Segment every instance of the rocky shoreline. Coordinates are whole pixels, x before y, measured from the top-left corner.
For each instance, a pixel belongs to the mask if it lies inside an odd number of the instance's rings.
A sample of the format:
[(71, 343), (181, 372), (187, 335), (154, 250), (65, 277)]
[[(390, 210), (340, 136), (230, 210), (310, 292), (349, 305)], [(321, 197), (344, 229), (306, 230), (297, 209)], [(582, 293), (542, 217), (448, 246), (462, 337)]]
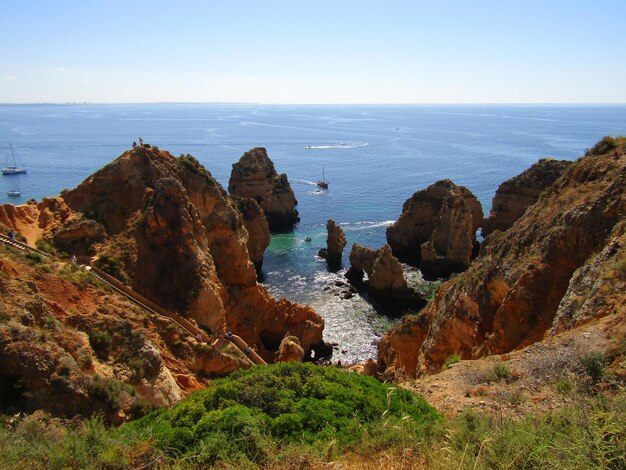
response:
[[(489, 217), (484, 219), (480, 204), (468, 189), (443, 179), (416, 193), (405, 202), (401, 217), (387, 229), (388, 244), (376, 249), (352, 244), (345, 279), (330, 287), (344, 302), (361, 295), (365, 300), (419, 313), (403, 317), (379, 342), (377, 364), (358, 369), (370, 373), (417, 375), (438, 370), (451, 354), (470, 359), (511, 352), (595, 318), (619, 312), (624, 302), (623, 261), (626, 257), (624, 140), (606, 138), (575, 163), (544, 159), (498, 188)], [(317, 360), (330, 357), (334, 346), (323, 341), (324, 320), (311, 307), (273, 298), (257, 280), (272, 231), (290, 230), (298, 221), (297, 202), (286, 175), (278, 175), (264, 147), (249, 150), (233, 165), (228, 194), (204, 167), (190, 154), (177, 158), (152, 146), (131, 149), (62, 196), (20, 206), (0, 205), (0, 228), (57, 253), (88, 259), (121, 282), (162, 307), (180, 313), (216, 339), (232, 330), (266, 361)], [(156, 319), (145, 321), (132, 317), (130, 331), (140, 326), (147, 331), (139, 357), (163, 357), (144, 378), (151, 386), (133, 384), (138, 395), (153, 402), (165, 392), (175, 400), (205, 383), (204, 377), (223, 374), (246, 365), (230, 353), (202, 345), (200, 340), (155, 330)], [(97, 308), (104, 296), (91, 288), (74, 294), (78, 317), (67, 300), (59, 303), (48, 290), (44, 316), (66, 324), (72, 335), (53, 339), (59, 353), (52, 369), (60, 370), (64, 353), (73, 356), (67, 386), (101, 376), (122, 382), (131, 380), (124, 355), (125, 341), (112, 339), (118, 353), (99, 359), (92, 338), (96, 335), (124, 338), (115, 321), (109, 330)], [(41, 327), (9, 308), (11, 321), (25, 330), (12, 340), (7, 330), (0, 355), (0, 364), (7, 364), (10, 380), (23, 380), (30, 372), (15, 365), (16, 357), (6, 353), (13, 347), (36, 359), (38, 355), (23, 339)], [(329, 218), (326, 248), (321, 252), (330, 274), (338, 272), (347, 242), (342, 228)], [(431, 278), (448, 278), (428, 304), (425, 293), (411, 283), (402, 262), (407, 262)], [(10, 282), (0, 287), (16, 296), (25, 271), (18, 261), (3, 261), (2, 268)], [(52, 281), (27, 272), (35, 294)], [(30, 316), (41, 316), (41, 308), (27, 296), (22, 300)], [(82, 365), (71, 351), (90, 351), (90, 366)], [(27, 387), (50, 388), (54, 383), (27, 379)], [(479, 245), (475, 235), (481, 226), (486, 237)]]

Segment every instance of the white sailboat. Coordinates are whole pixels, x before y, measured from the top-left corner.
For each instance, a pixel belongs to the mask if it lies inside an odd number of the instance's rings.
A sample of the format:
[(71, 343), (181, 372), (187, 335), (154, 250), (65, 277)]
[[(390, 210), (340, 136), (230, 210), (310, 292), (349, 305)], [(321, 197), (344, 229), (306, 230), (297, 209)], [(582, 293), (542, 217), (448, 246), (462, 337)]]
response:
[[(2, 168), (2, 174), (5, 175), (23, 174), (26, 173), (26, 169), (18, 167), (15, 154), (13, 149), (12, 144), (10, 144), (11, 148), (12, 162), (10, 162), (7, 156), (6, 166)], [(8, 164), (12, 163), (12, 165)]]
[(14, 189), (7, 191), (7, 195), (10, 197), (19, 197), (21, 196), (21, 192), (17, 186), (16, 184), (14, 188)]

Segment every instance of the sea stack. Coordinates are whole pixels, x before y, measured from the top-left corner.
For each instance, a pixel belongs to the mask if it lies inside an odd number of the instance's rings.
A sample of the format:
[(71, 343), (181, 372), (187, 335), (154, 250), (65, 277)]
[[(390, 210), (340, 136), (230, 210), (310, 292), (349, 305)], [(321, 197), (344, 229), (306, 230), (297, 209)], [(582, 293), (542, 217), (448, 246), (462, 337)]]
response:
[(425, 276), (436, 277), (446, 276), (454, 272), (460, 272), (467, 268), (473, 255), (477, 250), (476, 232), (482, 223), (483, 215), (481, 204), (468, 189), (462, 186), (458, 186), (446, 178), (437, 182), (425, 189), (417, 192), (404, 203), (402, 213), (399, 219), (387, 229), (387, 240), (395, 255), (399, 260), (419, 267)]
[(346, 247), (346, 241), (345, 234), (342, 228), (332, 219), (328, 219), (327, 224), (327, 247), (324, 253), (327, 262), (330, 269), (334, 270), (339, 268), (341, 265), (343, 249)]
[(351, 266), (346, 275), (350, 282), (358, 288), (364, 287), (362, 280), (365, 273), (368, 277), (367, 290), (370, 295), (398, 306), (404, 306), (423, 307), (425, 303), (419, 293), (408, 287), (401, 264), (393, 255), (389, 244), (377, 249), (370, 248), (354, 243), (350, 253), (350, 260)]
[(484, 220), (481, 230), (482, 235), (486, 236), (496, 230), (504, 231), (511, 227), (524, 213), (527, 209), (537, 201), (541, 193), (549, 188), (563, 173), (572, 163), (571, 161), (550, 159), (546, 158), (540, 160), (520, 174), (500, 184), (493, 199), (489, 217)]
[(254, 199), (262, 208), (268, 223), (270, 230), (275, 231), (290, 230), (299, 220), (298, 213), (296, 209), (297, 201), (286, 174), (278, 174), (264, 147), (257, 147), (246, 152), (237, 163), (233, 164), (228, 190), (230, 194)]

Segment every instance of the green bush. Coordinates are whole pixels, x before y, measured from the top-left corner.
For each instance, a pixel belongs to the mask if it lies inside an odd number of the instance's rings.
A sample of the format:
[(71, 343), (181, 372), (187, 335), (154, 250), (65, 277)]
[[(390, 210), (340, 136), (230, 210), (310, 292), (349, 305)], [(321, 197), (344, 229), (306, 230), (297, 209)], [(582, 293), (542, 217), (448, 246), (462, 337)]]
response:
[(605, 369), (607, 364), (607, 357), (603, 354), (599, 352), (592, 352), (582, 357), (581, 360), (582, 365), (584, 366), (592, 381), (595, 385), (597, 383), (603, 378)]
[(104, 360), (108, 359), (111, 350), (112, 344), (112, 338), (108, 331), (96, 329), (92, 331), (89, 335), (90, 344), (92, 348), (96, 354), (99, 358)]
[(40, 250), (44, 252), (48, 253), (52, 255), (56, 255), (57, 254), (56, 250), (50, 243), (43, 239), (37, 239), (35, 243), (35, 247)]
[(158, 446), (172, 453), (187, 455), (202, 454), (204, 463), (212, 463), (223, 458), (226, 451), (230, 461), (262, 463), (269, 457), (268, 450), (279, 444), (322, 443), (336, 442), (341, 447), (353, 445), (384, 424), (416, 429), (439, 420), (439, 415), (423, 399), (405, 390), (384, 385), (372, 378), (346, 372), (335, 368), (290, 362), (238, 371), (195, 394), (171, 409), (157, 411), (140, 420), (126, 425), (125, 432), (150, 431)]
[(44, 261), (44, 257), (40, 254), (36, 252), (31, 252), (29, 251), (25, 256), (25, 258), (34, 262), (35, 263), (41, 263)]
[(112, 378), (103, 378), (97, 375), (96, 375), (89, 389), (89, 393), (93, 398), (102, 402), (109, 411), (115, 411), (121, 408), (121, 400), (123, 388), (123, 384), (119, 380)]
[(510, 369), (506, 364), (502, 362), (497, 362), (494, 366), (491, 371), (488, 372), (485, 377), (485, 381), (490, 382), (494, 382), (503, 381), (508, 383), (513, 381), (517, 378), (513, 374)]
[(108, 274), (126, 283), (127, 281), (126, 275), (124, 274), (123, 263), (119, 258), (114, 257), (103, 254), (104, 255), (100, 255), (96, 262), (97, 267)]
[(458, 363), (462, 358), (461, 354), (460, 352), (456, 352), (448, 356), (444, 362), (444, 368), (447, 368), (452, 364)]
[(586, 155), (601, 155), (607, 153), (612, 150), (618, 147), (622, 139), (609, 136), (605, 136), (597, 143), (590, 149), (586, 150)]

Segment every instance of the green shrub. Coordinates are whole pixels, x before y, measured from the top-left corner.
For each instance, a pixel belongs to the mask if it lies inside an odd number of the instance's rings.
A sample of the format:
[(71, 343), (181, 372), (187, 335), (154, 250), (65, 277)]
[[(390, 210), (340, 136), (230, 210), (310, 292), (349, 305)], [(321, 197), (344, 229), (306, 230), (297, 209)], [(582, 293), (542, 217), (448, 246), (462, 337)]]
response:
[(158, 446), (170, 452), (191, 455), (201, 452), (205, 463), (221, 460), (226, 450), (230, 461), (262, 463), (268, 458), (268, 450), (279, 443), (299, 444), (328, 443), (332, 441), (343, 447), (354, 444), (384, 424), (416, 429), (438, 420), (440, 416), (423, 399), (405, 390), (384, 385), (372, 378), (346, 372), (335, 368), (290, 362), (238, 371), (193, 395), (171, 409), (158, 411), (140, 420), (126, 425), (125, 432), (136, 432), (149, 429)]
[(496, 378), (507, 381), (511, 379), (512, 378), (512, 374), (508, 366), (501, 362), (497, 363), (494, 367), (493, 372)]
[(605, 136), (597, 143), (592, 148), (587, 150), (585, 154), (588, 155), (601, 155), (607, 153), (612, 150), (618, 147), (621, 139), (609, 136)]
[(50, 243), (43, 239), (37, 239), (35, 243), (35, 247), (40, 250), (50, 254), (52, 255), (56, 255), (57, 254), (56, 250)]
[(30, 252), (26, 253), (25, 258), (36, 263), (41, 263), (44, 261), (44, 257), (40, 254), (36, 252)]
[(183, 168), (188, 170), (192, 173), (203, 177), (207, 185), (211, 187), (215, 185), (210, 173), (206, 170), (196, 158), (189, 154), (181, 155), (177, 160)]
[(448, 356), (444, 362), (444, 368), (447, 368), (452, 364), (458, 363), (462, 358), (462, 357), (460, 352), (456, 352)]
[(103, 378), (97, 375), (96, 374), (89, 388), (89, 395), (102, 403), (108, 411), (116, 411), (122, 408), (122, 399), (124, 395), (130, 395), (130, 393), (125, 385), (121, 381), (114, 378)]
[(605, 369), (607, 364), (607, 357), (603, 353), (597, 352), (592, 352), (582, 357), (581, 360), (582, 365), (584, 366), (592, 381), (595, 385), (597, 383), (603, 378)]
[(108, 331), (96, 329), (92, 331), (89, 335), (90, 344), (92, 348), (96, 354), (99, 358), (104, 360), (108, 359), (111, 350), (112, 344), (112, 338)]
[(97, 259), (96, 264), (100, 269), (124, 283), (129, 283), (126, 275), (124, 272), (124, 266), (123, 262), (119, 258), (103, 254)]

